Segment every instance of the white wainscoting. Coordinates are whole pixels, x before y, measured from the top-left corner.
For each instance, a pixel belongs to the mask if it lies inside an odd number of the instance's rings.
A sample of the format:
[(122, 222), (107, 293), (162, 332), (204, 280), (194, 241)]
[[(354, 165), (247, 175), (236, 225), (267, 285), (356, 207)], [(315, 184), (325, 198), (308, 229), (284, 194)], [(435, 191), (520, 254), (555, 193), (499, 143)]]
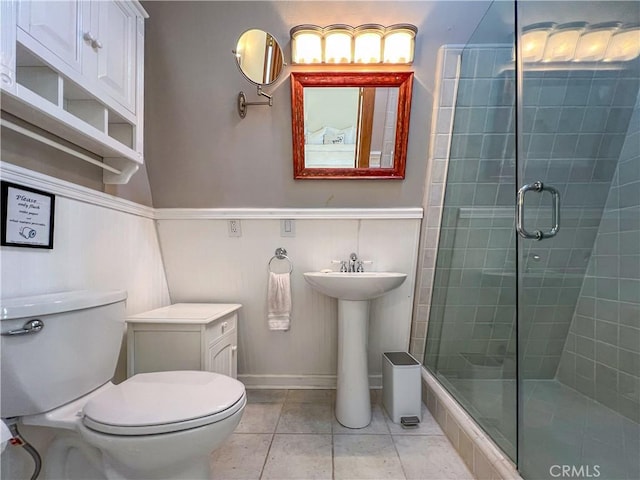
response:
[[(238, 362), (239, 377), (245, 384), (258, 387), (326, 388), (335, 386), (337, 351), (337, 301), (316, 292), (304, 281), (303, 272), (338, 267), (330, 261), (347, 259), (351, 252), (357, 252), (360, 258), (374, 262), (366, 267), (371, 270), (404, 272), (409, 275), (403, 285), (385, 296), (372, 301), (369, 340), (369, 369), (372, 385), (380, 385), (381, 357), (384, 351), (408, 351), (422, 208), (408, 209), (162, 209), (156, 210), (157, 226), (172, 302), (227, 302), (240, 303)], [(278, 247), (286, 248), (294, 266), (291, 280), (293, 301), (291, 327), (287, 332), (268, 331), (266, 296), (269, 261)], [(280, 219), (295, 219), (295, 237), (280, 237)], [(240, 218), (242, 237), (228, 237), (227, 219)]]
[[(153, 209), (146, 207), (9, 164), (1, 163), (0, 170), (3, 180), (44, 190), (56, 194), (54, 234), (53, 250), (0, 246), (1, 272), (1, 296), (5, 298), (70, 290), (93, 289), (125, 289), (128, 293), (126, 314), (134, 314), (169, 304), (169, 294), (153, 218)], [(115, 378), (121, 381), (124, 377), (124, 350)]]
[[(247, 385), (269, 387), (328, 388), (335, 385), (337, 350), (337, 301), (316, 292), (304, 280), (302, 272), (335, 267), (330, 261), (346, 259), (354, 250), (362, 259), (374, 261), (367, 269), (405, 272), (409, 276), (402, 286), (383, 297), (372, 301), (369, 341), (369, 370), (372, 386), (381, 384), (381, 355), (384, 351), (408, 350), (422, 209), (153, 209), (12, 165), (0, 162), (0, 171), (4, 180), (41, 189), (56, 194), (55, 249), (51, 250), (1, 247), (1, 297), (9, 297), (75, 289), (124, 289), (128, 290), (127, 314), (133, 314), (177, 302), (236, 302), (244, 305), (240, 312), (238, 366), (239, 376)], [(277, 247), (285, 247), (294, 263), (292, 278), (293, 309), (291, 331), (273, 333), (267, 329), (266, 314), (267, 265)], [(295, 219), (296, 237), (280, 237), (280, 219)], [(242, 237), (228, 237), (227, 219), (241, 219)], [(123, 378), (120, 367), (116, 377)]]

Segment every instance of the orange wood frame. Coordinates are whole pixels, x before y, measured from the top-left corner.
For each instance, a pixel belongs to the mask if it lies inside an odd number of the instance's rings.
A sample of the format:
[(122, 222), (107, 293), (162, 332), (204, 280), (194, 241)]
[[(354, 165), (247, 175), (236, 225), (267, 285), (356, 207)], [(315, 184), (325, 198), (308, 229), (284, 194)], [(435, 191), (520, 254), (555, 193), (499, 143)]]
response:
[[(413, 72), (291, 72), (292, 129), (294, 175), (294, 179), (404, 179), (406, 162), (413, 77)], [(305, 168), (304, 102), (303, 87), (324, 87), (399, 87), (394, 156), (393, 168)]]

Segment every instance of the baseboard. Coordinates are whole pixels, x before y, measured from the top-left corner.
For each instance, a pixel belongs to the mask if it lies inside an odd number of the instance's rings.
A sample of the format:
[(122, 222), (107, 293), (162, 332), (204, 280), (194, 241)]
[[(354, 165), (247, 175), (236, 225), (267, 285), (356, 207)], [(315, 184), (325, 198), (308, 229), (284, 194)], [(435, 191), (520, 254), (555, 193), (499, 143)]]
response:
[[(241, 374), (237, 377), (247, 388), (266, 389), (336, 389), (336, 375), (259, 375)], [(382, 374), (369, 375), (369, 382), (370, 388), (381, 388), (382, 384)]]

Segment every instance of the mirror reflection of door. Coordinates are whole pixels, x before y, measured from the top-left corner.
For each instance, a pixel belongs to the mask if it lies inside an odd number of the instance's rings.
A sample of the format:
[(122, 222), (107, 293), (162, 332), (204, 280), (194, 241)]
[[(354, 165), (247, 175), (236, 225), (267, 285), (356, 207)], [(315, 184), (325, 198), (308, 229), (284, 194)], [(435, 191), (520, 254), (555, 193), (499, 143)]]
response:
[(305, 168), (393, 168), (396, 125), (396, 118), (398, 107), (398, 87), (304, 87)]
[(263, 84), (271, 84), (276, 80), (282, 70), (283, 60), (282, 52), (273, 36), (267, 33), (266, 36), (265, 47), (263, 79)]

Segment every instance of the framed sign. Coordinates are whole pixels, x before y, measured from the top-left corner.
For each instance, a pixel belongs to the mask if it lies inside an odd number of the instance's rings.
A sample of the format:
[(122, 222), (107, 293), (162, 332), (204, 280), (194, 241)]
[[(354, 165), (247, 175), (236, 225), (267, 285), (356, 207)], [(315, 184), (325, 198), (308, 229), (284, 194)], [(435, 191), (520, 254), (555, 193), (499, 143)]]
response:
[(1, 200), (1, 233), (0, 244), (4, 246), (12, 246), (49, 249), (53, 248), (55, 196), (49, 193), (28, 187), (15, 184), (1, 180), (0, 184)]

